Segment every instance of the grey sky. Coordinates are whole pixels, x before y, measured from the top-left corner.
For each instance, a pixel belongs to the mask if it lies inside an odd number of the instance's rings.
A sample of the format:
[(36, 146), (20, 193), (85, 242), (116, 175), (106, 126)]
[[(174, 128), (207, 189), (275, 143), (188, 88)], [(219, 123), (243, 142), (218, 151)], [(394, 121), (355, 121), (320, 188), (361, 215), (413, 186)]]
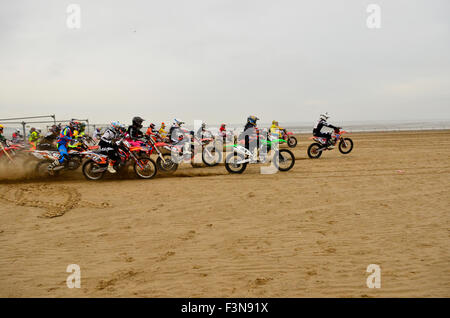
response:
[[(391, 0), (387, 1), (337, 0), (306, 1), (292, 0), (212, 0), (122, 1), (76, 0), (4, 1), (0, 3), (0, 117), (55, 113), (59, 118), (88, 117), (92, 122), (127, 121), (135, 114), (155, 122), (180, 118), (187, 122), (202, 118), (210, 123), (229, 122), (242, 123), (249, 114), (256, 114), (264, 123), (275, 119), (286, 122), (315, 120), (320, 112), (329, 111), (337, 121), (353, 120), (418, 119), (450, 118), (450, 0)], [(370, 2), (381, 5), (381, 29), (366, 28), (367, 6)], [(66, 7), (74, 2), (81, 6), (81, 29), (68, 29)]]

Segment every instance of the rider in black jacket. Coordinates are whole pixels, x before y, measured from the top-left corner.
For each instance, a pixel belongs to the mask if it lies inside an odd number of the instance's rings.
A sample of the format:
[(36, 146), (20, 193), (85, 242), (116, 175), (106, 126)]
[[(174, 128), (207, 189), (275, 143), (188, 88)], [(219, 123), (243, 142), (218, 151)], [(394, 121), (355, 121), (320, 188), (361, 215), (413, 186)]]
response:
[(144, 126), (142, 124), (145, 120), (138, 116), (135, 117), (133, 117), (132, 121), (132, 125), (128, 127), (127, 132), (129, 136), (133, 139), (135, 139), (142, 138), (144, 135), (140, 129)]
[(322, 128), (325, 127), (331, 128), (336, 130), (340, 128), (338, 127), (328, 123), (327, 121), (330, 117), (328, 113), (320, 114), (320, 118), (316, 124), (313, 129), (313, 136), (326, 138), (326, 145), (330, 147), (331, 146), (330, 142), (331, 138), (331, 133), (329, 132), (322, 132)]
[(257, 127), (256, 126), (259, 119), (255, 116), (250, 116), (247, 118), (247, 122), (244, 128), (244, 132), (240, 135), (239, 139), (245, 139), (245, 146), (249, 151), (253, 153), (254, 149), (259, 146), (259, 131)]

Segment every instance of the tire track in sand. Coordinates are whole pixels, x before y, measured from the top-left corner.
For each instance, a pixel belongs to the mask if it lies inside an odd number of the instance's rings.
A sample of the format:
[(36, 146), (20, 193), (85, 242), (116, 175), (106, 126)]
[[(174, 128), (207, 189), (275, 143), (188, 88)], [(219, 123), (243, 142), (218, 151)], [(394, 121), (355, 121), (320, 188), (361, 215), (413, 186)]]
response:
[(21, 185), (4, 187), (0, 193), (0, 200), (19, 206), (26, 207), (34, 207), (42, 209), (46, 212), (38, 217), (51, 218), (58, 217), (75, 208), (80, 207), (107, 208), (111, 206), (108, 202), (95, 203), (88, 201), (82, 201), (80, 192), (75, 188), (62, 185), (42, 184), (28, 184), (26, 185)]

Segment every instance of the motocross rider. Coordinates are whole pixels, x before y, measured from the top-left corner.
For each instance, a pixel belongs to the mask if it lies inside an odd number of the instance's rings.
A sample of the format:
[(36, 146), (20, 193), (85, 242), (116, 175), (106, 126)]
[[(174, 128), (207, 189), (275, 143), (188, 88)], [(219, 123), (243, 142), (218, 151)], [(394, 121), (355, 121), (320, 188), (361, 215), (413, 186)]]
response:
[(101, 137), (100, 135), (101, 133), (99, 128), (96, 128), (94, 131), (93, 135), (93, 139), (96, 140), (97, 140)]
[(29, 142), (31, 145), (31, 149), (34, 150), (36, 149), (37, 142), (39, 138), (39, 134), (38, 133), (34, 127), (33, 126), (30, 130)]
[(279, 139), (283, 138), (282, 137), (282, 134), (283, 128), (279, 126), (279, 125), (278, 121), (274, 120), (273, 119), (270, 129), (270, 134), (273, 135), (278, 135)]
[[(244, 130), (239, 139), (244, 139), (245, 141), (245, 146), (249, 151), (253, 153), (254, 149), (258, 147), (259, 147), (259, 130), (256, 125), (257, 125), (257, 121), (260, 119), (255, 116), (252, 115), (247, 118), (247, 122), (244, 128)], [(253, 160), (257, 157), (255, 152)]]
[(156, 133), (157, 132), (155, 126), (155, 124), (154, 123), (150, 123), (150, 124), (146, 132), (146, 135), (150, 136)]
[(132, 125), (128, 127), (127, 132), (127, 133), (132, 140), (135, 140), (143, 137), (144, 135), (140, 129), (144, 126), (141, 124), (145, 121), (144, 119), (138, 116), (132, 118)]
[(156, 128), (155, 124), (151, 123), (149, 127), (146, 132), (146, 136), (153, 139), (155, 141), (161, 141), (164, 139)]
[(49, 128), (49, 130), (45, 135), (37, 146), (37, 149), (42, 150), (50, 150), (56, 147), (55, 142), (59, 133), (60, 130), (57, 125), (54, 125)]
[(0, 143), (4, 144), (6, 143), (6, 139), (3, 135), (4, 126), (0, 124)]
[(86, 124), (84, 123), (80, 123), (79, 125), (79, 129), (75, 131), (74, 132), (74, 137), (77, 138), (85, 136), (85, 132)]
[[(170, 142), (174, 145), (182, 145), (182, 154), (186, 155), (186, 157), (189, 156), (190, 152), (190, 140), (181, 126), (185, 123), (184, 122), (179, 120), (180, 119), (174, 119), (174, 121), (169, 131), (169, 138)], [(193, 132), (190, 133), (193, 134)]]
[(341, 128), (328, 123), (327, 120), (328, 120), (330, 116), (329, 116), (328, 112), (321, 114), (319, 119), (313, 129), (313, 136), (318, 137), (322, 137), (326, 139), (326, 146), (331, 150), (334, 146), (331, 141), (331, 133), (329, 132), (323, 132), (321, 131), (324, 126), (328, 127), (336, 130)]
[(164, 121), (163, 123), (162, 121), (161, 126), (158, 132), (159, 132), (160, 135), (163, 139), (167, 137), (167, 131), (165, 129), (166, 127)]
[(117, 142), (120, 137), (125, 130), (125, 126), (117, 122), (112, 122), (110, 127), (106, 129), (106, 130), (101, 137), (99, 143), (100, 153), (107, 155), (109, 159), (108, 170), (111, 173), (116, 173), (116, 170), (114, 169), (114, 165), (117, 160), (119, 160), (118, 150), (118, 146)]
[(172, 143), (175, 144), (179, 143), (182, 139), (183, 141), (184, 133), (181, 127), (181, 126), (185, 123), (177, 119), (174, 119), (174, 121), (169, 131), (169, 138)]
[(227, 133), (226, 128), (226, 124), (224, 123), (222, 123), (219, 129), (219, 134), (223, 139), (224, 144), (226, 141)]
[(22, 140), (22, 137), (20, 133), (20, 129), (16, 129), (16, 130), (12, 135), (12, 141), (13, 143), (17, 143)]
[(198, 139), (202, 138), (206, 131), (206, 123), (204, 122), (202, 122), (201, 127), (197, 130), (196, 135)]
[(68, 125), (61, 131), (59, 137), (57, 141), (57, 147), (60, 154), (61, 155), (59, 160), (55, 160), (49, 167), (50, 169), (63, 164), (67, 162), (68, 158), (67, 144), (71, 141), (73, 137), (73, 133), (75, 129), (78, 129), (78, 123), (73, 121), (70, 121)]

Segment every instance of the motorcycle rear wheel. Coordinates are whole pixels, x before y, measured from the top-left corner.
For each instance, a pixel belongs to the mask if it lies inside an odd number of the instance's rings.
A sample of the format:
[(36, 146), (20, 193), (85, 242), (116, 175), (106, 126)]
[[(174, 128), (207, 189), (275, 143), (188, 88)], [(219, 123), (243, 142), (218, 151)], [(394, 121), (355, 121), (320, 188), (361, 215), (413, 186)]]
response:
[(317, 159), (321, 156), (323, 151), (317, 151), (324, 146), (318, 143), (314, 143), (309, 146), (307, 151), (308, 155), (309, 158), (313, 159)]
[(100, 168), (100, 167), (96, 162), (92, 160), (88, 160), (83, 164), (82, 169), (83, 174), (87, 180), (98, 180), (102, 179), (105, 173), (105, 171), (97, 172), (93, 172), (93, 168)]
[[(215, 166), (222, 162), (222, 152), (217, 149), (214, 145), (210, 145), (212, 146), (205, 146), (202, 152), (202, 161), (208, 166)], [(210, 156), (212, 155), (213, 157)]]
[(287, 142), (288, 146), (288, 147), (293, 148), (295, 148), (296, 147), (298, 142), (296, 138), (297, 137), (290, 136), (292, 137), (289, 137)]
[(295, 157), (293, 153), (289, 150), (287, 149), (281, 149), (274, 154), (274, 164), (278, 169), (280, 171), (289, 171), (294, 166), (295, 162)]
[(176, 171), (178, 167), (178, 164), (173, 161), (171, 157), (172, 157), (171, 154), (167, 153), (162, 154), (162, 155), (165, 161), (165, 162), (159, 157), (157, 158), (156, 163), (158, 170), (165, 173), (172, 173)]

